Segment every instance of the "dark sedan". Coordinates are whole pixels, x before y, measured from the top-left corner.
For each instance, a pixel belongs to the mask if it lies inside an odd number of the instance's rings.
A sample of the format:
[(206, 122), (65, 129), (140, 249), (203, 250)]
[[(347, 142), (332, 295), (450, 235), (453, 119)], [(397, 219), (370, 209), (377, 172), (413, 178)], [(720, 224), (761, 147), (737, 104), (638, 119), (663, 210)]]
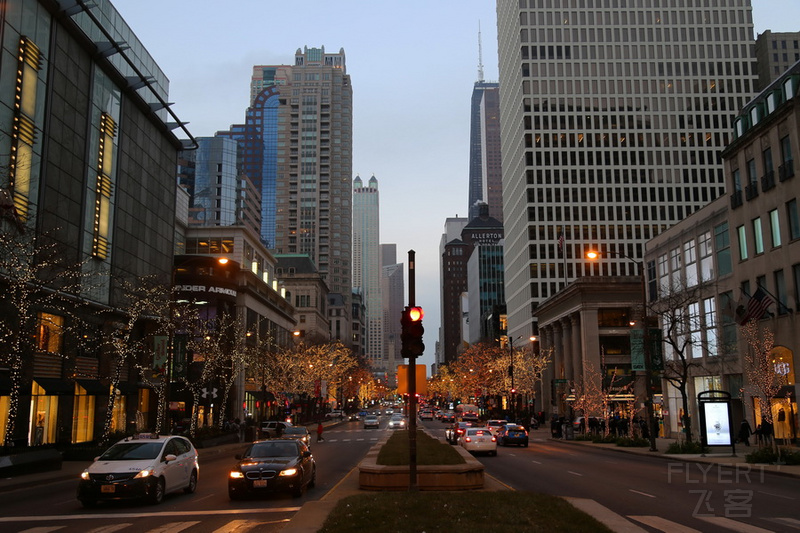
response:
[(305, 488), (313, 488), (315, 484), (316, 470), (315, 460), (309, 448), (301, 441), (293, 439), (271, 439), (267, 441), (259, 441), (252, 443), (242, 455), (237, 455), (238, 462), (230, 471), (228, 481), (228, 492), (230, 499), (235, 500), (248, 495), (276, 492), (286, 492), (296, 496), (301, 496)]
[(518, 445), (528, 447), (529, 439), (528, 433), (523, 426), (512, 424), (508, 424), (501, 427), (496, 434), (497, 442), (500, 446)]

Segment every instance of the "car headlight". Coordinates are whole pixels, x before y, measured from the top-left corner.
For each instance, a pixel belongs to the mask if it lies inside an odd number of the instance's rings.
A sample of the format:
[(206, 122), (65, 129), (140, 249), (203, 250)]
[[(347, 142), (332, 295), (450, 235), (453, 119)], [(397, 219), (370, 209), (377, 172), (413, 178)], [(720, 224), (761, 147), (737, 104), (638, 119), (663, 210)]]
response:
[(231, 471), (228, 476), (232, 479), (240, 479), (244, 478), (244, 474), (242, 472), (238, 471)]
[(139, 478), (145, 478), (150, 476), (154, 473), (153, 469), (144, 469), (134, 476), (134, 479)]
[(81, 474), (81, 478), (84, 480), (88, 480), (90, 479), (90, 475), (88, 471), (83, 471)]
[(284, 470), (280, 472), (279, 476), (292, 476), (296, 475), (298, 471), (297, 468), (290, 468)]

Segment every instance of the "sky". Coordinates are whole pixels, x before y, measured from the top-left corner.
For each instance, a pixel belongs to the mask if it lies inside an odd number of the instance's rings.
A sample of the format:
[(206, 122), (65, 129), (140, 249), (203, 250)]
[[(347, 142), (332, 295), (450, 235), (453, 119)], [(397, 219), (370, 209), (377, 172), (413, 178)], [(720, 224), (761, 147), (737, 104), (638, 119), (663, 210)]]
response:
[[(253, 65), (292, 64), (297, 48), (322, 47), (331, 52), (346, 51), (346, 66), (353, 88), (353, 172), (366, 182), (374, 174), (380, 193), (380, 242), (397, 244), (397, 261), (408, 267), (408, 250), (415, 250), (415, 303), (425, 310), (425, 354), (417, 363), (432, 365), (440, 324), (439, 246), (446, 218), (467, 216), (470, 100), (481, 56), (485, 81), (498, 81), (495, 1), (489, 0), (306, 0), (299, 2), (257, 0), (111, 0), (170, 81), (169, 99), (176, 114), (195, 137), (209, 136), (234, 124), (243, 123), (249, 100), (249, 86)], [(800, 0), (752, 0), (755, 33), (800, 31)]]

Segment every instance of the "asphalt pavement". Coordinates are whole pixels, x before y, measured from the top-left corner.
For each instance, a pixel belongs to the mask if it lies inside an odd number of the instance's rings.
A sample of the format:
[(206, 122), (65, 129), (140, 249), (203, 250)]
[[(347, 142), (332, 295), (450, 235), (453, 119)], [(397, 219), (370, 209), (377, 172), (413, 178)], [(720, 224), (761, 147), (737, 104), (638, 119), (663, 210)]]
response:
[[(747, 447), (737, 446), (734, 455), (730, 448), (714, 449), (713, 453), (704, 454), (666, 454), (667, 449), (676, 439), (656, 439), (657, 451), (651, 451), (647, 448), (635, 448), (619, 447), (613, 444), (596, 444), (586, 441), (550, 439), (550, 430), (544, 428), (530, 432), (532, 437), (558, 441), (569, 445), (602, 448), (622, 453), (630, 453), (653, 456), (672, 461), (698, 462), (733, 467), (746, 464), (745, 454), (755, 450), (755, 446)], [(288, 533), (313, 533), (319, 530), (329, 514), (341, 499), (349, 495), (370, 493), (359, 488), (359, 474), (356, 466), (336, 485), (318, 500), (306, 502), (282, 530)], [(60, 470), (22, 475), (0, 479), (0, 493), (26, 487), (41, 486), (49, 482), (72, 479), (77, 480), (87, 465), (87, 461), (64, 461)], [(609, 510), (589, 500), (569, 499), (570, 503), (604, 523), (613, 530), (620, 533), (644, 532), (644, 530)], [(201, 458), (223, 453), (233, 454), (245, 445), (236, 443), (198, 449)], [(800, 478), (800, 465), (763, 465), (764, 471)], [(500, 481), (486, 474), (484, 490), (513, 490)], [(340, 422), (329, 421), (325, 423), (326, 427), (336, 425)]]

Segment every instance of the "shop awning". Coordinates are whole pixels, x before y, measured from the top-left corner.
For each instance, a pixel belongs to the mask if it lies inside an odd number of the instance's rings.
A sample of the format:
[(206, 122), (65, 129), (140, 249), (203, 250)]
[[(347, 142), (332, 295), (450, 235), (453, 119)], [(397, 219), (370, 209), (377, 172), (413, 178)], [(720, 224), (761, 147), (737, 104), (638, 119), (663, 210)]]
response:
[(776, 394), (774, 398), (792, 398), (797, 399), (797, 395), (795, 385), (783, 385)]
[(108, 394), (109, 390), (110, 390), (108, 386), (105, 386), (98, 380), (80, 379), (76, 379), (76, 381), (79, 385), (85, 389), (88, 395), (103, 395)]
[(74, 383), (66, 380), (51, 378), (34, 378), (34, 381), (42, 388), (43, 388), (47, 396), (56, 395), (73, 395), (75, 390)]

